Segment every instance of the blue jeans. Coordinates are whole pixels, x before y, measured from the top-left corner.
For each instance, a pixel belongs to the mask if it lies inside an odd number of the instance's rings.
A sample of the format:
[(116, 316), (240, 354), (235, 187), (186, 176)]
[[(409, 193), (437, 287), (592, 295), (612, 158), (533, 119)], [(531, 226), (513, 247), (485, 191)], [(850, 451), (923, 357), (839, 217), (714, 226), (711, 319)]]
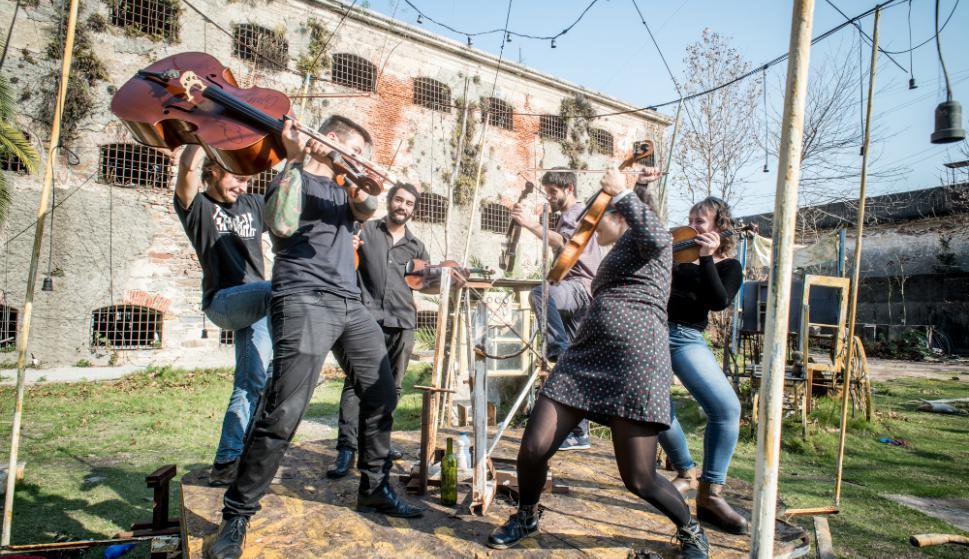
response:
[(270, 308), (271, 294), (271, 284), (268, 280), (240, 285), (218, 291), (205, 311), (207, 317), (220, 328), (233, 331), (236, 362), (233, 387), (223, 422), (220, 440), (215, 457), (215, 463), (226, 463), (236, 460), (242, 452), (245, 434), (267, 380), (271, 375), (272, 344), (267, 317)]
[[(579, 281), (566, 279), (558, 283), (550, 285), (547, 303), (548, 340), (547, 349), (550, 360), (557, 360), (567, 349), (574, 337), (582, 320), (591, 304), (591, 298), (584, 283)], [(530, 303), (540, 326), (546, 309), (542, 307), (542, 286), (540, 285), (530, 291)], [(572, 432), (576, 436), (588, 436), (588, 420), (584, 419)]]
[[(708, 420), (704, 436), (704, 462), (700, 479), (713, 484), (724, 484), (731, 459), (739, 436), (740, 402), (728, 380), (707, 344), (701, 331), (689, 327), (670, 323), (668, 328), (673, 371), (707, 415)], [(669, 456), (673, 466), (679, 470), (686, 470), (694, 466), (683, 430), (674, 412), (669, 430), (662, 432), (658, 440)]]

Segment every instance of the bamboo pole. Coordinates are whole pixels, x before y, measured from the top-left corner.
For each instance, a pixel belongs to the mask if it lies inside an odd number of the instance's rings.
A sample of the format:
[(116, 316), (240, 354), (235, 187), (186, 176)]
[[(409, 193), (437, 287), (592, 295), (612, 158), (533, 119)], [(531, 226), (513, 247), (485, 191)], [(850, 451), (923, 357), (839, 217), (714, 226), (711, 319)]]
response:
[(875, 13), (867, 104), (858, 207), (856, 221), (856, 235), (850, 292), (850, 306), (848, 318), (848, 356), (844, 369), (844, 382), (842, 392), (842, 409), (836, 470), (835, 499), (835, 506), (840, 507), (846, 435), (848, 404), (850, 393), (850, 373), (855, 351), (855, 328), (859, 282), (866, 199), (867, 171), (869, 152), (870, 134), (878, 52), (880, 12), (880, 7), (876, 7)]
[(788, 66), (776, 189), (773, 254), (769, 284), (764, 344), (765, 350), (762, 365), (764, 373), (760, 397), (754, 494), (751, 557), (766, 559), (773, 557), (783, 393), (793, 257), (794, 239), (803, 134), (804, 117), (814, 5), (814, 0), (795, 0), (792, 12)]
[(60, 140), (61, 120), (66, 97), (71, 66), (78, 10), (78, 0), (71, 0), (67, 25), (59, 88), (51, 131), (51, 137), (46, 160), (44, 177), (38, 206), (34, 240), (29, 268), (25, 298), (17, 342), (18, 356), (17, 363), (16, 400), (12, 427), (11, 442), (4, 508), (2, 532), (0, 539), (0, 545), (6, 546), (10, 544), (13, 510), (17, 463), (24, 398), (25, 370), (33, 302), (39, 258), (53, 185), (54, 166)]

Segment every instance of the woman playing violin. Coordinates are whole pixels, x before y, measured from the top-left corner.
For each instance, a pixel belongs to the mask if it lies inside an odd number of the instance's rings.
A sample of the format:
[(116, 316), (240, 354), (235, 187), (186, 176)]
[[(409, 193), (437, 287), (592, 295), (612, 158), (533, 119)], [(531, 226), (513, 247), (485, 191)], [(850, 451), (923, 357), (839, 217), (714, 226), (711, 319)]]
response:
[[(517, 460), (520, 499), (518, 511), (490, 535), (488, 545), (503, 550), (537, 531), (539, 518), (538, 503), (547, 475), (549, 461), (571, 430), (586, 417), (611, 426), (618, 470), (627, 488), (665, 514), (675, 524), (683, 558), (707, 558), (709, 544), (681, 495), (669, 481), (655, 473), (655, 460), (658, 434), (668, 428), (670, 421), (670, 385), (672, 377), (666, 327), (666, 308), (672, 262), (671, 238), (650, 206), (645, 187), (630, 191), (624, 175), (614, 168), (601, 181), (602, 191), (614, 196), (609, 213), (603, 217), (596, 231), (600, 245), (616, 244), (602, 262), (592, 284), (593, 302), (571, 345), (565, 351), (541, 391), (524, 432)], [(640, 175), (641, 184), (656, 179), (659, 174), (655, 168)]]

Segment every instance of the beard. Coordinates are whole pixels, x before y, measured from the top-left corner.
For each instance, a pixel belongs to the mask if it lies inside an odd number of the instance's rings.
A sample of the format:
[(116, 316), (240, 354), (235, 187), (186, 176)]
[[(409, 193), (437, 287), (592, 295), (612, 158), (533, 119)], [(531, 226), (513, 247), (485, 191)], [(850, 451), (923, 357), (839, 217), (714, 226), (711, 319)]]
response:
[(396, 210), (388, 214), (388, 219), (396, 225), (404, 225), (410, 219), (411, 215), (405, 212), (400, 210)]

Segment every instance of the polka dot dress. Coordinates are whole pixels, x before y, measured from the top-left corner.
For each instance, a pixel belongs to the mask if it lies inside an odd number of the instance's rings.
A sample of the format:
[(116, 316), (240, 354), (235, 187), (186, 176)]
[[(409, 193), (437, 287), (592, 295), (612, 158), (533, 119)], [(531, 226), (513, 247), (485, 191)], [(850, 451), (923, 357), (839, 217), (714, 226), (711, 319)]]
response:
[(561, 358), (539, 394), (565, 405), (587, 411), (590, 418), (605, 424), (613, 417), (668, 426), (670, 422), (670, 388), (672, 376), (667, 328), (667, 312), (672, 264), (671, 237), (652, 211), (634, 193), (620, 199), (615, 206), (629, 225), (629, 229), (617, 242), (600, 266), (592, 285), (593, 299), (590, 309), (581, 324), (573, 342)]

